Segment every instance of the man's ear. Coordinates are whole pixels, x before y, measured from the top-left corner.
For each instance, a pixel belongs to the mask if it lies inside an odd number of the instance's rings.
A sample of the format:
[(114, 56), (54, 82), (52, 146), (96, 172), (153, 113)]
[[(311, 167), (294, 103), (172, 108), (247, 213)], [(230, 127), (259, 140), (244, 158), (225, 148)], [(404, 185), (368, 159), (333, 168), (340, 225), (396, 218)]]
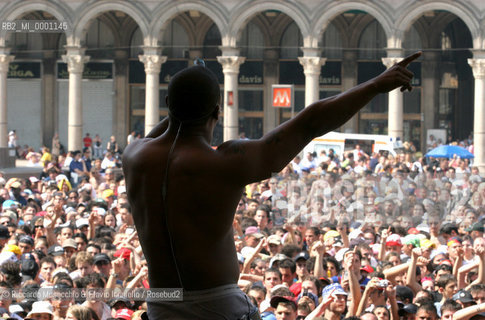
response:
[(168, 103), (168, 95), (166, 95), (165, 100), (167, 106), (167, 108), (169, 104)]
[(220, 111), (220, 106), (218, 103), (214, 109), (214, 111), (212, 113), (212, 117), (217, 120), (219, 119)]

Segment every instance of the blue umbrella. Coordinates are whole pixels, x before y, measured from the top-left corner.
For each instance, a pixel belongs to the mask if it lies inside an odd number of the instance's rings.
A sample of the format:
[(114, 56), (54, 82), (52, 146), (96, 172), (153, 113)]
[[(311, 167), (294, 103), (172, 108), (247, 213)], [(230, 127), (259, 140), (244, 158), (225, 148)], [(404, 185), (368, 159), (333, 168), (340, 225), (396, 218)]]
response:
[(453, 158), (454, 155), (456, 155), (463, 159), (469, 159), (474, 158), (474, 155), (471, 153), (466, 149), (462, 147), (449, 145), (442, 145), (430, 151), (425, 155), (426, 157), (443, 158)]

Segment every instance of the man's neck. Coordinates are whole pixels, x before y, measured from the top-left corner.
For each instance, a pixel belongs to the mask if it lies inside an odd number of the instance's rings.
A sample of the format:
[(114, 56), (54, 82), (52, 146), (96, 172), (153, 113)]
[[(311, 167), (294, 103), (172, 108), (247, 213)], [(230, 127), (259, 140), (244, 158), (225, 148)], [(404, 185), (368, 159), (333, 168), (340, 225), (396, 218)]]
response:
[(327, 320), (340, 320), (341, 318), (341, 314), (338, 314), (334, 312), (327, 309), (324, 314), (324, 318)]

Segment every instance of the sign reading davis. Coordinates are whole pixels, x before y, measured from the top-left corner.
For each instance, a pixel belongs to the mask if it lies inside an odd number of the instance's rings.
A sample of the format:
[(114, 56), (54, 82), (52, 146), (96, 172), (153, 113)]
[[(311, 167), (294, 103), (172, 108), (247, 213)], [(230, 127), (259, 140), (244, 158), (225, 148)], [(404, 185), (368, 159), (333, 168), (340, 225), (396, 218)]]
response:
[(239, 72), (238, 83), (241, 84), (263, 84), (263, 61), (246, 61), (245, 63), (241, 64)]
[(40, 62), (13, 62), (9, 64), (9, 69), (7, 77), (11, 79), (37, 79), (41, 78), (41, 66)]
[[(90, 62), (85, 64), (83, 71), (83, 79), (99, 80), (108, 79), (113, 79), (113, 64), (110, 62)], [(69, 74), (67, 64), (62, 62), (58, 62), (57, 67), (57, 79), (69, 79)]]

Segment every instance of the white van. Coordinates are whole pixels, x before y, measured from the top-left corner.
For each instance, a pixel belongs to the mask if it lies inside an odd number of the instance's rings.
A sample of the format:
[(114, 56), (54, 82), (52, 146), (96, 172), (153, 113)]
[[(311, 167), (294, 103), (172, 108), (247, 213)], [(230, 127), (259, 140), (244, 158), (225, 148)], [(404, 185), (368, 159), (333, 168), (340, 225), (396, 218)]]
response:
[(402, 142), (386, 135), (359, 134), (349, 133), (329, 132), (329, 133), (314, 139), (303, 149), (304, 155), (309, 152), (314, 153), (318, 156), (322, 149), (328, 153), (329, 149), (333, 149), (340, 159), (343, 159), (344, 152), (354, 150), (356, 145), (359, 145), (364, 152), (370, 155), (374, 152), (384, 152), (386, 151), (395, 156), (397, 150), (402, 148)]

